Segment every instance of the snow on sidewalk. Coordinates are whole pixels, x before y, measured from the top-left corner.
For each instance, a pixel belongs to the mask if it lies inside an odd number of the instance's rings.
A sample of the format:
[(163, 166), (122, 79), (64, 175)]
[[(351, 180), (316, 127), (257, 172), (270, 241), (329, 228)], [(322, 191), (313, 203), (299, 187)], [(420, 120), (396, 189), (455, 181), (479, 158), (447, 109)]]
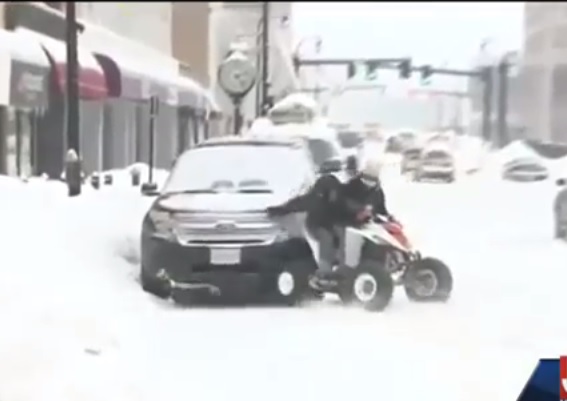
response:
[(139, 306), (153, 304), (139, 302), (145, 296), (134, 283), (134, 269), (122, 258), (124, 238), (131, 238), (149, 199), (141, 197), (137, 191), (117, 188), (97, 192), (86, 187), (82, 197), (67, 198), (64, 184), (39, 181), (26, 184), (3, 177), (0, 181), (0, 220), (3, 224), (0, 239), (2, 245), (2, 263), (0, 267), (0, 310), (3, 320), (0, 330), (0, 400), (20, 401), (51, 400), (144, 400), (145, 395), (137, 392), (132, 367), (120, 364), (130, 345), (119, 340), (127, 337), (130, 341), (136, 338), (137, 324), (136, 316), (145, 313)]

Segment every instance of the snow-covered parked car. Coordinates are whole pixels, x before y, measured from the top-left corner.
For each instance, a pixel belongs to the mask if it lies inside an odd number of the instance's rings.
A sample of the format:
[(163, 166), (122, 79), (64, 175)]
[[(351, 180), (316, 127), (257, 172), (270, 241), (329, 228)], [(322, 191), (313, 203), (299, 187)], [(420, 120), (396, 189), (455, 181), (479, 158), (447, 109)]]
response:
[(179, 156), (162, 190), (143, 219), (141, 238), (141, 284), (144, 290), (161, 297), (171, 297), (175, 300), (185, 302), (196, 294), (222, 295), (233, 299), (256, 294), (278, 297), (277, 282), (282, 269), (301, 269), (305, 272), (312, 272), (317, 268), (303, 235), (303, 214), (295, 214), (285, 218), (285, 223), (276, 223), (268, 217), (265, 211), (267, 207), (279, 204), (311, 187), (316, 177), (307, 149), (296, 141), (287, 139), (231, 137), (208, 140)]
[(561, 178), (556, 181), (556, 183), (560, 188), (560, 189), (555, 198), (554, 203), (554, 212), (555, 234), (555, 238), (567, 239), (567, 179)]
[(420, 163), (422, 149), (419, 147), (412, 147), (407, 149), (403, 152), (402, 157), (400, 168), (400, 173), (405, 174), (409, 172), (414, 172), (418, 167)]
[(546, 180), (549, 176), (549, 170), (542, 161), (534, 157), (522, 157), (520, 158), (513, 159), (504, 164), (502, 171), (502, 178), (505, 180), (520, 182), (532, 182)]

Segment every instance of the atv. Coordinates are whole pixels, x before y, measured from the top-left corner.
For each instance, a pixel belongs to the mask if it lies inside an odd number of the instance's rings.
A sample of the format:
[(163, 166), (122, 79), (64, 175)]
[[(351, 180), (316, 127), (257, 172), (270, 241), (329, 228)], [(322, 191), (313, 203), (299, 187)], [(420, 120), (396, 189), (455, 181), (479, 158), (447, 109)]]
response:
[[(382, 311), (389, 305), (396, 285), (403, 286), (409, 299), (418, 302), (443, 302), (449, 299), (453, 284), (452, 274), (448, 267), (438, 259), (421, 257), (420, 253), (414, 250), (405, 235), (401, 224), (389, 221), (382, 216), (375, 216), (371, 221), (357, 227), (347, 227), (345, 237), (345, 262), (341, 268), (337, 266), (329, 279), (308, 280), (305, 284), (306, 275), (286, 269), (282, 270), (278, 279), (278, 290), (282, 298), (293, 294), (293, 302), (310, 297), (314, 293), (336, 293), (344, 304), (356, 304), (370, 311)], [(318, 243), (306, 228), (306, 237), (313, 254), (318, 255)], [(300, 294), (295, 290), (295, 286), (305, 289), (310, 294)]]

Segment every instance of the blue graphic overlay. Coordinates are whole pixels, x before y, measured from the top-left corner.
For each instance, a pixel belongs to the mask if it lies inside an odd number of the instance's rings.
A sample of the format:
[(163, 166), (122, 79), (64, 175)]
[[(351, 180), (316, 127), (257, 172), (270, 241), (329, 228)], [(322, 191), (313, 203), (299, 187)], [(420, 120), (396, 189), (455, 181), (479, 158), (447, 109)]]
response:
[(538, 363), (535, 369), (517, 400), (518, 401), (559, 401), (560, 371), (559, 359), (541, 359)]

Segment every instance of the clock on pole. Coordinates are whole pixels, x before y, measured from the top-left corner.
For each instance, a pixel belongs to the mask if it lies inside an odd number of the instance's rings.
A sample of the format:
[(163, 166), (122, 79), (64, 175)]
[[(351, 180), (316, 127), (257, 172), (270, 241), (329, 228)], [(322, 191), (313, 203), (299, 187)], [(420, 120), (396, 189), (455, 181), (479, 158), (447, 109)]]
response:
[(240, 132), (241, 123), (240, 106), (245, 96), (249, 93), (256, 83), (257, 75), (257, 69), (251, 60), (241, 51), (236, 50), (230, 53), (220, 64), (218, 68), (218, 83), (223, 90), (232, 100), (234, 107), (234, 134), (236, 135)]

